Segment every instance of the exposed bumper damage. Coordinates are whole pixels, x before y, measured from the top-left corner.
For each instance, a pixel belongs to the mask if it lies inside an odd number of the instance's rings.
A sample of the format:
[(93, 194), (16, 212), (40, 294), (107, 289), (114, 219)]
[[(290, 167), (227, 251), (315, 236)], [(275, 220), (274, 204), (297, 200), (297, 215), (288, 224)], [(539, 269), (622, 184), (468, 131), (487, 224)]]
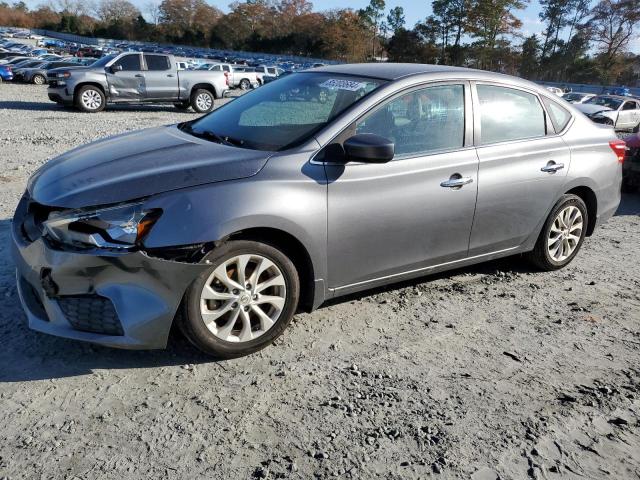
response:
[(164, 348), (177, 310), (187, 286), (207, 265), (184, 263), (152, 257), (142, 252), (65, 251), (52, 248), (44, 238), (32, 240), (25, 235), (22, 226), (26, 205), (24, 199), (18, 208), (13, 224), (13, 250), (19, 295), (31, 329), (53, 335), (115, 347), (137, 349)]

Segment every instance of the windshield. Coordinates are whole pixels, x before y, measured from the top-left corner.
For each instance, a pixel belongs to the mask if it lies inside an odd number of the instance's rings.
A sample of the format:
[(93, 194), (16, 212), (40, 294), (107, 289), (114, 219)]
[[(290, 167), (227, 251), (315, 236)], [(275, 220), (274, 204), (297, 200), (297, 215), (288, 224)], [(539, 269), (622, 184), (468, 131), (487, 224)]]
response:
[(585, 102), (585, 104), (593, 104), (610, 108), (614, 110), (617, 110), (621, 104), (621, 100), (609, 97), (598, 96), (592, 98)]
[(183, 130), (195, 135), (247, 148), (272, 151), (283, 150), (304, 141), (366, 95), (383, 84), (382, 80), (327, 73), (297, 73), (268, 84), (227, 104), (196, 121), (184, 124)]
[(99, 59), (91, 64), (89, 65), (92, 67), (103, 67), (117, 56), (117, 55), (113, 54), (112, 55), (108, 55)]

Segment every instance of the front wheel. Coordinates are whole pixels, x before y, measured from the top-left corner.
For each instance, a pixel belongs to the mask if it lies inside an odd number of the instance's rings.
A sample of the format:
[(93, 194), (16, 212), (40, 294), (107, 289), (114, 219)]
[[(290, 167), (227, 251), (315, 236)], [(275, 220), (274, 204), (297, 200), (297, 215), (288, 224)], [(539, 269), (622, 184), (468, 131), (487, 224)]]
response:
[(533, 251), (528, 254), (529, 260), (536, 266), (544, 271), (551, 271), (563, 268), (573, 260), (580, 249), (584, 240), (588, 223), (588, 213), (585, 203), (580, 197), (570, 194), (564, 194), (551, 212), (540, 234)]
[(34, 84), (39, 85), (43, 85), (46, 83), (46, 79), (43, 75), (37, 74), (35, 74), (32, 80)]
[(102, 90), (97, 87), (90, 85), (80, 87), (75, 97), (75, 106), (82, 111), (90, 113), (98, 112), (105, 109), (106, 102), (106, 98)]
[(251, 87), (251, 82), (247, 79), (242, 79), (239, 85), (240, 89), (244, 91), (246, 91), (250, 89)]
[(179, 326), (187, 338), (203, 352), (219, 358), (235, 358), (253, 353), (272, 343), (284, 330), (290, 322), (297, 308), (299, 297), (299, 281), (297, 272), (291, 260), (279, 250), (267, 244), (250, 241), (231, 241), (212, 251), (204, 260), (211, 266), (195, 279), (185, 294)]
[(214, 95), (210, 91), (203, 89), (198, 89), (192, 93), (190, 100), (190, 104), (193, 109), (198, 113), (208, 113), (213, 109), (214, 105)]

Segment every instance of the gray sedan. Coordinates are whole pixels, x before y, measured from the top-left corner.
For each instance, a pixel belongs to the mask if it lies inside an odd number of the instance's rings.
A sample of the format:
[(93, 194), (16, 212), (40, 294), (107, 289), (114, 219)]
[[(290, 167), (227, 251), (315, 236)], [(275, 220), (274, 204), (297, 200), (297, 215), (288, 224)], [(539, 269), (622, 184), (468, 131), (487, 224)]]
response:
[(123, 348), (164, 348), (174, 319), (191, 342), (210, 355), (231, 358), (257, 351), (279, 337), (297, 310), (312, 310), (334, 297), (497, 258), (523, 254), (542, 271), (558, 270), (571, 262), (594, 229), (613, 215), (619, 203), (624, 143), (616, 138), (612, 129), (593, 123), (572, 106), (535, 84), (507, 76), (460, 68), (419, 65), (375, 64), (330, 66), (289, 75), (237, 99), (199, 119), (181, 124), (128, 133), (74, 149), (44, 165), (30, 180), (13, 220), (13, 240), (19, 292), (31, 328), (46, 333)]

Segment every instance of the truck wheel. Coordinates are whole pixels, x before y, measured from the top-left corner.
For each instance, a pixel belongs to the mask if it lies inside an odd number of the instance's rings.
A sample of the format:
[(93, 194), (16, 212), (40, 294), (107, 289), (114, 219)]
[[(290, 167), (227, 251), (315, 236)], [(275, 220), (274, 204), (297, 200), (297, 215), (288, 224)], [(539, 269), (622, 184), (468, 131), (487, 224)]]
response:
[(239, 85), (240, 89), (244, 91), (249, 90), (251, 87), (251, 82), (247, 79), (242, 79)]
[(37, 85), (43, 85), (46, 83), (46, 79), (43, 75), (37, 74), (32, 78), (33, 83)]
[(173, 106), (177, 109), (183, 111), (185, 111), (189, 109), (191, 105), (188, 103), (177, 103)]
[(205, 113), (209, 112), (213, 109), (214, 105), (214, 95), (210, 91), (203, 89), (198, 89), (192, 93), (190, 100), (190, 104), (193, 109), (198, 113)]
[(84, 112), (92, 113), (101, 111), (105, 108), (106, 100), (104, 93), (97, 87), (91, 85), (87, 85), (80, 88), (76, 94), (75, 99), (75, 104), (77, 108)]

